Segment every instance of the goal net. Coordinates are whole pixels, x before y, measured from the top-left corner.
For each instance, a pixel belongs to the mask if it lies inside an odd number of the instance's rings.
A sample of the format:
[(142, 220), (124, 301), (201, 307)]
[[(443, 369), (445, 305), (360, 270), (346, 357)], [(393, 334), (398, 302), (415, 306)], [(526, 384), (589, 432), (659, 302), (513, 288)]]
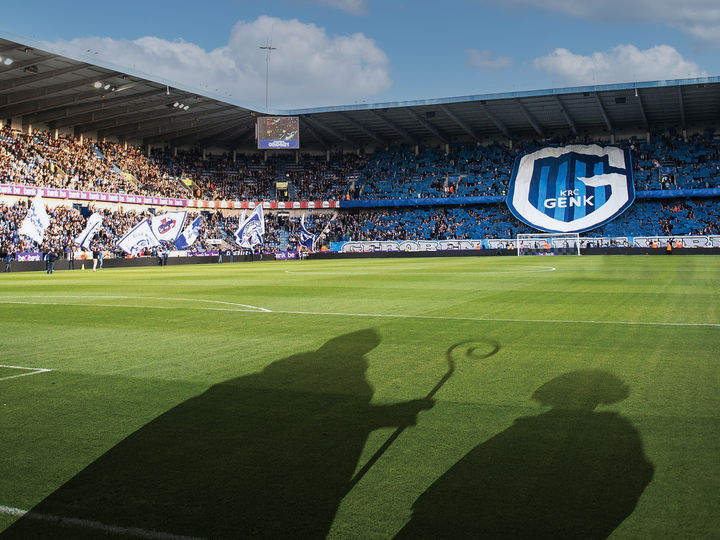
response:
[(537, 233), (535, 234), (518, 234), (516, 240), (517, 256), (530, 255), (580, 255), (580, 240), (579, 233)]

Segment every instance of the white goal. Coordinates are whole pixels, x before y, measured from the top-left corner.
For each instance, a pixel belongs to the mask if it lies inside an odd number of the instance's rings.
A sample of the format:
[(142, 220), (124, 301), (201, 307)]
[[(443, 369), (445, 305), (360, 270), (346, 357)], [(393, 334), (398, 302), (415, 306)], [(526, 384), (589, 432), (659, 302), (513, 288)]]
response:
[(580, 255), (580, 240), (579, 233), (535, 233), (533, 234), (518, 234), (516, 240), (517, 256), (530, 255)]

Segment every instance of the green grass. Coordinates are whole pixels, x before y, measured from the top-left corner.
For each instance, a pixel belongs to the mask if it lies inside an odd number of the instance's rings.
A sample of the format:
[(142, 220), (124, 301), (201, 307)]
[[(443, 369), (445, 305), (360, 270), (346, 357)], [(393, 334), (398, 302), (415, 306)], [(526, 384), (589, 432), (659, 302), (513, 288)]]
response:
[[(0, 505), (112, 525), (201, 537), (308, 537), (357, 538), (518, 536), (649, 538), (711, 538), (720, 530), (717, 495), (720, 490), (720, 256), (495, 257), (276, 262), (45, 273), (0, 274), (0, 364), (53, 370), (0, 382)], [(0, 530), (8, 537), (97, 537), (99, 530), (13, 516), (0, 508)], [(404, 429), (356, 484), (350, 480), (400, 426)], [(453, 349), (455, 370), (430, 401), (424, 399), (449, 370), (447, 351)], [(0, 367), (0, 380), (21, 371)]]

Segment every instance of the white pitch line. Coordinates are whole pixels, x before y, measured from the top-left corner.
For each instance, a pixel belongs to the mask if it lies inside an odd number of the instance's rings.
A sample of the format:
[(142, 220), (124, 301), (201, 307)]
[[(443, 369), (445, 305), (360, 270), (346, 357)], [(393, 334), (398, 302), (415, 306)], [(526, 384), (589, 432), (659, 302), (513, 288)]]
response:
[(0, 365), (0, 368), (17, 369), (24, 370), (28, 370), (29, 372), (4, 377), (0, 377), (0, 381), (12, 379), (27, 376), (43, 373), (49, 372), (53, 371), (51, 369), (41, 368), (34, 368), (19, 366), (4, 365)]
[[(484, 322), (527, 323), (556, 324), (578, 324), (644, 326), (688, 327), (703, 327), (720, 328), (720, 323), (640, 321), (584, 320), (558, 319), (537, 319), (445, 316), (381, 313), (316, 312), (287, 310), (274, 310), (253, 306), (249, 309), (211, 308), (195, 307), (111, 304), (29, 301), (13, 301), (0, 299), (0, 304), (52, 305), (57, 306), (127, 308), (140, 309), (177, 309), (211, 311), (253, 313), (264, 313), (298, 315), (377, 318), (416, 319), (426, 320)], [(118, 298), (153, 299), (150, 297), (114, 297)], [(246, 306), (243, 304), (237, 304), (227, 303), (231, 305)], [(204, 301), (200, 299), (193, 299), (199, 301)]]
[(55, 302), (29, 301), (18, 301), (0, 300), (0, 304), (35, 305), (64, 306), (83, 307), (87, 307), (91, 308), (96, 307), (123, 308), (144, 309), (184, 310), (217, 311), (224, 312), (269, 313), (272, 311), (264, 308), (243, 309), (221, 308), (178, 306), (139, 305), (125, 304), (111, 304), (89, 303)]
[(123, 299), (140, 300), (144, 299), (166, 301), (181, 301), (206, 303), (235, 306), (239, 307), (250, 308), (250, 310), (267, 311), (265, 308), (245, 304), (205, 299), (188, 298), (166, 297), (128, 296), (108, 295), (44, 295), (40, 296), (26, 295), (13, 295), (11, 296), (0, 296), (0, 303), (4, 303), (2, 299), (29, 298), (63, 298), (76, 299), (80, 298), (93, 299)]
[[(418, 270), (399, 270), (395, 273), (405, 275), (419, 276), (430, 275), (449, 275), (453, 276), (462, 275), (466, 275), (471, 276), (480, 275), (517, 274), (530, 274), (552, 272), (558, 270), (554, 267), (546, 266), (540, 266), (536, 267), (525, 267), (525, 270), (511, 270), (462, 271), (458, 272), (454, 271), (442, 272)], [(285, 270), (285, 273), (297, 275), (327, 275), (350, 276), (374, 275), (380, 273), (384, 274), (391, 273), (388, 268), (380, 268), (373, 271), (354, 272), (350, 271), (345, 272), (341, 271), (331, 271), (293, 270)], [(527, 268), (535, 269), (539, 268), (542, 270), (528, 270)]]
[(134, 527), (127, 527), (112, 525), (108, 525), (98, 521), (68, 517), (31, 511), (0, 505), (0, 514), (22, 517), (39, 521), (46, 521), (61, 526), (67, 526), (84, 529), (87, 529), (131, 537), (155, 540), (202, 540), (198, 537), (192, 537)]
[(293, 311), (273, 310), (269, 313), (278, 314), (287, 314), (310, 315), (332, 316), (378, 318), (398, 318), (415, 319), (486, 322), (531, 323), (545, 323), (550, 324), (561, 323), (566, 324), (570, 323), (587, 324), (632, 325), (660, 326), (720, 327), (720, 323), (699, 323), (677, 322), (619, 321), (585, 320), (540, 319), (498, 318), (464, 317), (421, 315), (397, 314), (346, 313), (336, 312), (315, 312)]

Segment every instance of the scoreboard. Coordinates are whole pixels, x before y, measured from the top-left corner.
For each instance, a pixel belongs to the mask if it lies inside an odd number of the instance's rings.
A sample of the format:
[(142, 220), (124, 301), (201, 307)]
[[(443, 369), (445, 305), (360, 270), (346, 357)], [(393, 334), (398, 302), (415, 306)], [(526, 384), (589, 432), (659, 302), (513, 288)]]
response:
[(256, 128), (258, 149), (299, 149), (299, 117), (258, 117)]

